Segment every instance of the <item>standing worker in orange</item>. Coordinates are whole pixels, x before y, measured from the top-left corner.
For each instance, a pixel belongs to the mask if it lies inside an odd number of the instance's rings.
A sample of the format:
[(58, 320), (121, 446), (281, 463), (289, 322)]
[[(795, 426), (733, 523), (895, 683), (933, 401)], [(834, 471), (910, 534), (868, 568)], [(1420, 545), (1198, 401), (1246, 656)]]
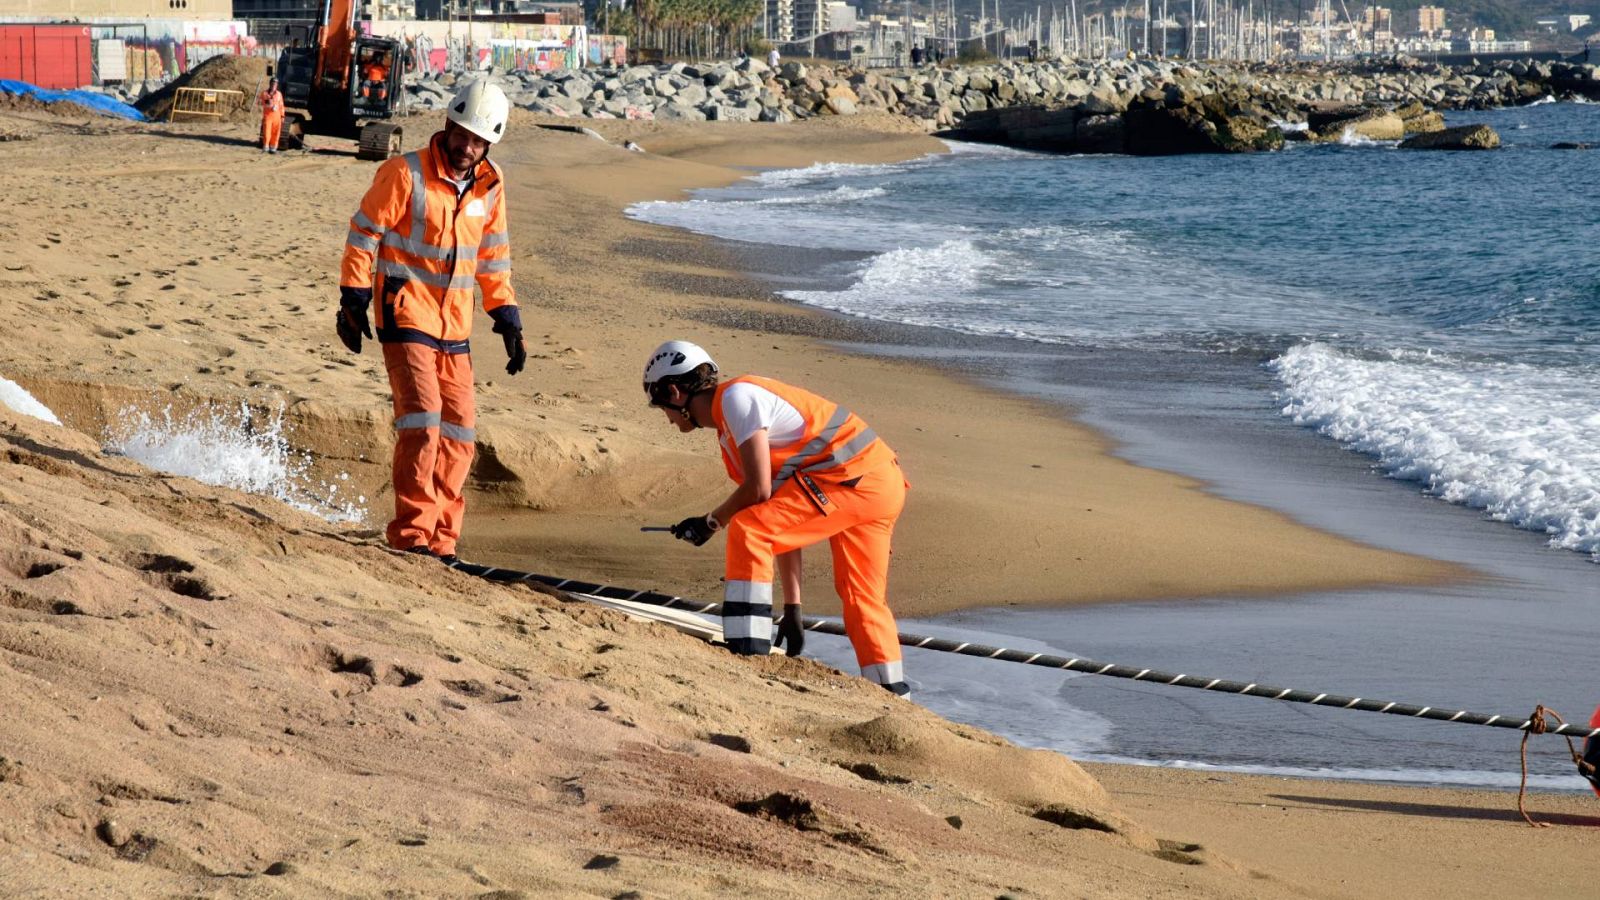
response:
[(782, 579), (785, 605), (777, 636), (792, 657), (803, 647), (800, 587), (802, 579), (801, 549), (826, 539), (831, 544), (836, 590), (842, 602), (845, 627), (864, 677), (901, 696), (908, 695), (895, 621), (886, 599), (891, 536), (909, 488), (893, 451), (858, 416), (813, 393), (765, 377), (743, 376), (719, 384), (717, 365), (702, 348), (686, 341), (668, 341), (651, 354), (644, 369), (644, 386), (651, 406), (659, 408), (681, 433), (714, 427), (727, 473), (737, 486), (710, 514), (689, 517), (671, 528), (674, 536), (700, 547), (719, 530), (727, 530), (723, 616), (724, 635), (732, 652), (745, 655), (767, 654), (773, 645), (772, 586), (775, 569)]
[(276, 154), (284, 115), (284, 100), (275, 78), (269, 78), (266, 86), (258, 96), (258, 103), (262, 110), (262, 124), (261, 129), (262, 151)]
[(499, 167), (487, 157), (489, 148), (503, 137), (510, 105), (500, 88), (475, 79), (457, 93), (448, 108), (444, 130), (434, 135), (425, 148), (383, 162), (350, 225), (341, 268), (341, 298), (336, 331), (347, 348), (359, 354), (362, 336), (373, 338), (367, 311), (377, 288), (377, 331), (391, 387), (397, 437), (393, 460), (394, 516), (385, 533), (391, 547), (454, 562), (465, 509), (463, 490), (475, 449), (473, 378), (469, 344), (476, 285), (508, 355), (507, 374), (516, 375), (527, 362), (519, 309), (512, 286), (504, 180)]

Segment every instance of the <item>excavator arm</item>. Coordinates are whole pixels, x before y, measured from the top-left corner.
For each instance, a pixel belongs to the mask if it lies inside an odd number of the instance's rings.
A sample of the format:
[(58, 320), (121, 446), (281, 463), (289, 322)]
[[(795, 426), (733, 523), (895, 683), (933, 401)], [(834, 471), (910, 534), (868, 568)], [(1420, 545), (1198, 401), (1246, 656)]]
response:
[(320, 24), (316, 33), (317, 61), (313, 83), (325, 89), (341, 90), (348, 82), (352, 47), (356, 36), (355, 21), (358, 10), (358, 0), (322, 0), (323, 9)]

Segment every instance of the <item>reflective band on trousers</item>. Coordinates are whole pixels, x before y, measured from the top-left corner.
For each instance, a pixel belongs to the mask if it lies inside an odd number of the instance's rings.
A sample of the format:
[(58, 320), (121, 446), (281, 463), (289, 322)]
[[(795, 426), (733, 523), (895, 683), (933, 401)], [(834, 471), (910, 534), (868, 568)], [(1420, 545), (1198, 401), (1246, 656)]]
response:
[(451, 422), (441, 422), (439, 426), (441, 437), (465, 443), (475, 443), (475, 429), (465, 427), (459, 424)]
[(819, 434), (797, 451), (772, 477), (771, 486), (774, 491), (797, 472), (831, 468), (848, 462), (867, 448), (877, 437), (872, 428), (867, 428), (832, 454), (821, 459), (810, 459), (828, 446), (851, 415), (849, 411), (839, 406)]
[(904, 681), (903, 664), (900, 660), (870, 665), (861, 668), (862, 677), (871, 682), (882, 685), (896, 684)]
[(407, 414), (397, 417), (394, 421), (394, 426), (397, 430), (418, 429), (424, 429), (441, 426), (441, 412), (418, 412)]
[(768, 582), (755, 582), (739, 580), (730, 580), (725, 583), (723, 611), (723, 625), (725, 637), (730, 640), (753, 638), (770, 642), (773, 633), (772, 606), (772, 584)]

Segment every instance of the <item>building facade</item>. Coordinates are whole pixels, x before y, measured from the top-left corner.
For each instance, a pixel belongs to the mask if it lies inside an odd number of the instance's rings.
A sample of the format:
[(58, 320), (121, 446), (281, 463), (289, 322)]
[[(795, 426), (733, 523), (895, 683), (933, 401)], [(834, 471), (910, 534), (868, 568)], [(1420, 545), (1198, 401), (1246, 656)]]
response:
[(0, 0), (0, 20), (39, 22), (62, 21), (169, 19), (202, 20), (227, 20), (233, 18), (232, 0)]
[(1411, 35), (1423, 35), (1430, 36), (1438, 34), (1446, 29), (1445, 9), (1437, 6), (1423, 6), (1414, 10), (1406, 12), (1402, 20), (1404, 33)]

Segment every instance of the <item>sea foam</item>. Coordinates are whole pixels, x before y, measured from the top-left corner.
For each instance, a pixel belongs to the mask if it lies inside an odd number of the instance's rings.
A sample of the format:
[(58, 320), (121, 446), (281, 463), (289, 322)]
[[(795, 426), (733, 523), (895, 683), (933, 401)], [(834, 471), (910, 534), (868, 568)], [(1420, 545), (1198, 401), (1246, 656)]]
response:
[(26, 389), (4, 377), (0, 377), (0, 403), (15, 412), (45, 421), (51, 424), (60, 425), (60, 421), (50, 409), (31, 395)]
[[(319, 480), (312, 476), (310, 455), (290, 445), (281, 412), (260, 415), (242, 403), (238, 407), (204, 406), (177, 417), (169, 407), (157, 415), (133, 408), (123, 410), (110, 430), (105, 444), (107, 451), (124, 455), (154, 469), (211, 484), (271, 498), (334, 522), (360, 523), (365, 519), (365, 496), (346, 497), (338, 484)], [(336, 481), (345, 483), (349, 476), (341, 472)]]
[(1550, 545), (1600, 556), (1600, 414), (1594, 403), (1597, 382), (1594, 372), (1468, 361), (1419, 353), (1395, 354), (1389, 359), (1359, 359), (1318, 343), (1296, 346), (1269, 364), (1283, 382), (1283, 414), (1374, 458), (1390, 476), (1420, 482), (1431, 495), (1486, 511), (1494, 519), (1550, 535)]

